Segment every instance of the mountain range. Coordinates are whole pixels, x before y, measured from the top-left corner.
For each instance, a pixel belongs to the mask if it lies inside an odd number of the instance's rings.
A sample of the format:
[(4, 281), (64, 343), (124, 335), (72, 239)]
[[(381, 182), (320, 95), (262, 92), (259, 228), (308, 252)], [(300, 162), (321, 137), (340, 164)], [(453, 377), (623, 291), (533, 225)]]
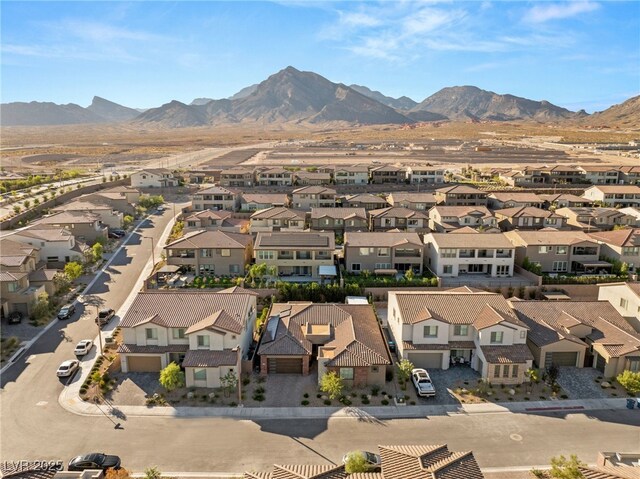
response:
[(332, 82), (314, 72), (304, 72), (289, 66), (258, 84), (246, 87), (231, 97), (224, 99), (196, 98), (189, 105), (175, 100), (158, 107), (142, 111), (120, 105), (96, 96), (89, 107), (85, 108), (75, 104), (59, 105), (52, 103), (7, 103), (0, 106), (1, 122), (3, 126), (27, 125), (51, 125), (124, 122), (170, 128), (236, 124), (268, 125), (291, 124), (322, 125), (353, 125), (406, 124), (429, 121), (515, 121), (554, 122), (572, 120), (601, 123), (622, 122), (629, 125), (639, 124), (640, 115), (640, 100), (636, 97), (613, 107), (618, 113), (601, 112), (590, 116), (585, 111), (573, 112), (545, 101), (536, 101), (511, 95), (501, 95), (472, 86), (460, 86), (444, 88), (419, 103), (407, 97), (394, 98), (360, 85), (347, 85)]

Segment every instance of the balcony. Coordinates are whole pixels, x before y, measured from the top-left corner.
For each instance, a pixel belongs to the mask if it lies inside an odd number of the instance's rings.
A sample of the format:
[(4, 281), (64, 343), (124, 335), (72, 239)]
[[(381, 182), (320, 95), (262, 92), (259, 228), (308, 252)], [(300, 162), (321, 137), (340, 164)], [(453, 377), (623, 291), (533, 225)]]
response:
[(512, 256), (512, 250), (510, 250), (502, 251), (498, 250), (495, 256), (497, 258), (511, 258)]
[(458, 258), (475, 258), (475, 250), (459, 250)]
[(421, 256), (420, 252), (418, 251), (413, 251), (407, 250), (405, 251), (395, 251), (394, 256), (396, 258), (420, 258)]
[(478, 250), (477, 257), (480, 258), (493, 258), (494, 256), (494, 250)]

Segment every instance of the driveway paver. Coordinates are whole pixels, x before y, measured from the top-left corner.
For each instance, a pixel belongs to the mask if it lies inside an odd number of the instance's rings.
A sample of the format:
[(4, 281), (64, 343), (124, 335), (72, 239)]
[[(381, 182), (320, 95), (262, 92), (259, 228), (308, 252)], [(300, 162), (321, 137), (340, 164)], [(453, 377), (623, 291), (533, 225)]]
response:
[(600, 376), (600, 381), (607, 380), (602, 377), (602, 373), (592, 368), (560, 367), (560, 372), (558, 378), (558, 382), (570, 399), (600, 399), (609, 398), (610, 396), (606, 391), (601, 388), (600, 384), (594, 381)]

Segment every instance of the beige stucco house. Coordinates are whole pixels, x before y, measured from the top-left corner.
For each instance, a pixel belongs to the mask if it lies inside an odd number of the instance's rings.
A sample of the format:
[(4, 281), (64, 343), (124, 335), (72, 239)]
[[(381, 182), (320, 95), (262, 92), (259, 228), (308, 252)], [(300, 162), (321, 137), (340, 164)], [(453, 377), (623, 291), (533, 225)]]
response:
[(422, 275), (423, 265), (423, 244), (418, 234), (413, 232), (386, 232), (382, 233), (362, 232), (346, 232), (344, 240), (344, 249), (345, 267), (348, 272), (356, 274), (366, 271), (373, 273), (383, 273), (387, 274), (393, 270), (397, 272), (403, 272), (410, 269), (417, 273)]

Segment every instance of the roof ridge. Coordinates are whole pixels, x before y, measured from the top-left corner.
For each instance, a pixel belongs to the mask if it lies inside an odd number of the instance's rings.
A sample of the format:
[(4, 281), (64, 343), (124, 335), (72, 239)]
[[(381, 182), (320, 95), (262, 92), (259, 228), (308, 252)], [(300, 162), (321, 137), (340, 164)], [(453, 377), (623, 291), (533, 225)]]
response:
[(436, 473), (460, 460), (461, 459), (472, 454), (472, 451), (458, 451), (454, 452), (450, 452), (450, 455), (443, 459), (426, 468), (425, 469), (435, 475)]

